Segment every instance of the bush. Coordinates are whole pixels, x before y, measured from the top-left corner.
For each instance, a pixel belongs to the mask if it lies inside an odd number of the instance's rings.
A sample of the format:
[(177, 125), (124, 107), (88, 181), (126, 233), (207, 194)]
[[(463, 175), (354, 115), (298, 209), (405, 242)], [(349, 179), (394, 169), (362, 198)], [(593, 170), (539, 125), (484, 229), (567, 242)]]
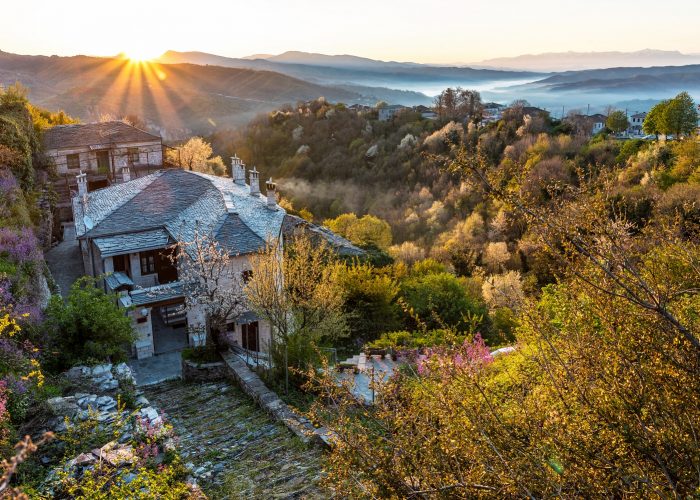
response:
[(49, 349), (45, 353), (47, 367), (54, 370), (64, 370), (76, 364), (93, 364), (105, 361), (119, 362), (125, 360), (128, 346), (136, 339), (131, 323), (124, 310), (118, 307), (113, 296), (96, 287), (96, 280), (85, 276), (72, 285), (66, 304), (60, 296), (53, 296), (46, 311), (47, 318), (44, 324)]
[(212, 363), (221, 361), (221, 357), (218, 353), (215, 346), (202, 346), (200, 347), (192, 347), (186, 348), (181, 352), (182, 359), (199, 364)]

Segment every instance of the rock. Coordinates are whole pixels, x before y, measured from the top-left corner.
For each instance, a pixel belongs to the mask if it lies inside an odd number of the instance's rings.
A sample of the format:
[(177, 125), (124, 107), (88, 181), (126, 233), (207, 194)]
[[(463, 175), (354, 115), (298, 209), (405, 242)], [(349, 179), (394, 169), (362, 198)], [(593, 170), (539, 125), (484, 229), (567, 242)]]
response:
[(122, 379), (132, 379), (132, 373), (130, 367), (125, 363), (121, 363), (113, 367), (113, 372), (116, 377)]
[(118, 445), (116, 448), (102, 453), (101, 457), (112, 466), (117, 467), (127, 464), (131, 464), (136, 461), (133, 449), (130, 445)]
[(81, 378), (89, 376), (91, 372), (90, 368), (83, 366), (74, 366), (66, 372), (64, 374), (65, 377), (72, 381), (78, 380)]
[(89, 465), (95, 463), (97, 459), (95, 455), (91, 453), (84, 453), (79, 455), (68, 463), (71, 466), (84, 466)]
[(67, 397), (56, 397), (48, 399), (46, 403), (53, 414), (57, 416), (64, 416), (73, 417), (79, 409), (74, 396), (69, 396)]
[(118, 381), (115, 379), (111, 379), (103, 382), (99, 385), (99, 389), (102, 391), (109, 391), (117, 389), (119, 385)]
[(110, 378), (111, 376), (111, 369), (112, 365), (110, 364), (100, 364), (102, 365), (97, 365), (93, 367), (91, 371), (91, 375), (94, 377), (98, 377), (107, 373), (110, 373)]
[(40, 460), (43, 465), (49, 464), (51, 462), (50, 458), (46, 456), (42, 456)]
[(145, 407), (150, 405), (150, 403), (147, 398), (146, 398), (143, 396), (139, 396), (135, 401), (136, 405), (140, 407)]
[(144, 418), (148, 419), (149, 421), (153, 422), (160, 419), (158, 413), (154, 408), (149, 406), (150, 407), (143, 408), (139, 411), (140, 415)]
[(96, 399), (96, 404), (99, 409), (103, 411), (108, 411), (116, 407), (117, 402), (111, 397), (107, 396), (102, 396)]

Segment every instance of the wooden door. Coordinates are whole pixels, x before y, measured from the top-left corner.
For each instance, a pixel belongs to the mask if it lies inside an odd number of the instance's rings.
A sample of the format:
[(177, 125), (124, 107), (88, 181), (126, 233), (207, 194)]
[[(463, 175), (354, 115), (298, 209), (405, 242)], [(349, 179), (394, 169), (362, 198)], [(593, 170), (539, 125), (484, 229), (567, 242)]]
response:
[(259, 351), (259, 334), (258, 321), (242, 325), (242, 340), (243, 348), (252, 351)]

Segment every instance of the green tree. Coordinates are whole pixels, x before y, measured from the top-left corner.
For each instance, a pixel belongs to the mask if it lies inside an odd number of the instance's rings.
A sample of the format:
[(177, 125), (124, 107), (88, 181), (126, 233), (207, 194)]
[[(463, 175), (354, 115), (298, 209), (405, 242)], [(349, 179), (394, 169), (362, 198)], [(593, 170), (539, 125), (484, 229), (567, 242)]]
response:
[(305, 368), (316, 361), (314, 347), (347, 336), (348, 330), (342, 291), (337, 282), (335, 255), (325, 242), (313, 242), (309, 236), (303, 234), (285, 241), (283, 253), (276, 242), (272, 242), (262, 251), (250, 257), (252, 276), (244, 287), (244, 292), (250, 306), (261, 318), (269, 322), (272, 328), (270, 349), (274, 362), (275, 375), (280, 376), (284, 373), (285, 359), (288, 367)]
[(690, 95), (686, 92), (681, 92), (674, 98), (670, 100), (663, 113), (663, 122), (666, 133), (671, 133), (675, 135), (677, 139), (682, 135), (689, 135), (696, 129), (698, 120), (698, 112), (695, 104)]
[(399, 311), (396, 301), (399, 290), (398, 284), (388, 271), (378, 269), (367, 263), (353, 263), (339, 266), (337, 278), (344, 298), (344, 307), (347, 314), (352, 339), (358, 338), (364, 341), (372, 340), (382, 333), (399, 327), (398, 321)]
[(652, 107), (650, 111), (647, 114), (643, 123), (643, 131), (647, 134), (652, 134), (657, 136), (661, 133), (664, 133), (664, 127), (663, 118), (664, 112), (670, 101), (665, 100)]
[(609, 114), (608, 118), (606, 120), (606, 127), (613, 131), (615, 133), (620, 133), (626, 130), (629, 126), (629, 121), (625, 113), (620, 110), (616, 110)]
[(391, 245), (393, 237), (390, 225), (385, 221), (375, 216), (369, 214), (359, 218), (351, 212), (350, 214), (343, 214), (334, 219), (325, 220), (323, 224), (336, 233), (348, 239), (353, 243), (360, 246), (369, 245), (374, 245), (380, 249), (387, 250)]
[(482, 324), (487, 311), (485, 306), (479, 297), (471, 296), (461, 280), (452, 274), (445, 272), (437, 272), (408, 277), (401, 283), (401, 293), (407, 305), (412, 309), (414, 314), (430, 329), (438, 329), (446, 326), (455, 327), (461, 331), (469, 331)]
[(60, 296), (53, 296), (46, 311), (46, 320), (44, 324), (49, 346), (45, 353), (47, 365), (56, 370), (65, 369), (75, 364), (125, 360), (127, 354), (126, 350), (135, 339), (135, 334), (132, 328), (130, 319), (126, 316), (124, 310), (118, 307), (114, 295), (109, 295), (97, 286), (97, 280), (90, 277), (82, 277), (73, 284), (65, 303)]

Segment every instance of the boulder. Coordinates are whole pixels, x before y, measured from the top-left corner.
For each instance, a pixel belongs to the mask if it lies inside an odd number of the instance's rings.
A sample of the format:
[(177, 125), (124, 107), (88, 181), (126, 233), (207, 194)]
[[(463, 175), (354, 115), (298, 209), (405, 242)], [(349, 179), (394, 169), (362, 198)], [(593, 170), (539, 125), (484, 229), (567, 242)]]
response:
[(75, 366), (64, 373), (65, 377), (70, 380), (75, 381), (85, 377), (89, 376), (91, 372), (90, 368), (83, 366)]
[(69, 396), (67, 397), (57, 397), (51, 398), (46, 401), (50, 411), (57, 416), (64, 416), (73, 417), (78, 411), (78, 406), (74, 396)]
[(114, 366), (112, 370), (116, 378), (123, 379), (129, 379), (133, 378), (131, 370), (129, 366), (125, 363), (121, 363)]
[(102, 365), (97, 365), (93, 367), (91, 371), (91, 375), (94, 377), (98, 377), (103, 375), (109, 372), (111, 377), (111, 371), (112, 365), (110, 364), (100, 364)]

